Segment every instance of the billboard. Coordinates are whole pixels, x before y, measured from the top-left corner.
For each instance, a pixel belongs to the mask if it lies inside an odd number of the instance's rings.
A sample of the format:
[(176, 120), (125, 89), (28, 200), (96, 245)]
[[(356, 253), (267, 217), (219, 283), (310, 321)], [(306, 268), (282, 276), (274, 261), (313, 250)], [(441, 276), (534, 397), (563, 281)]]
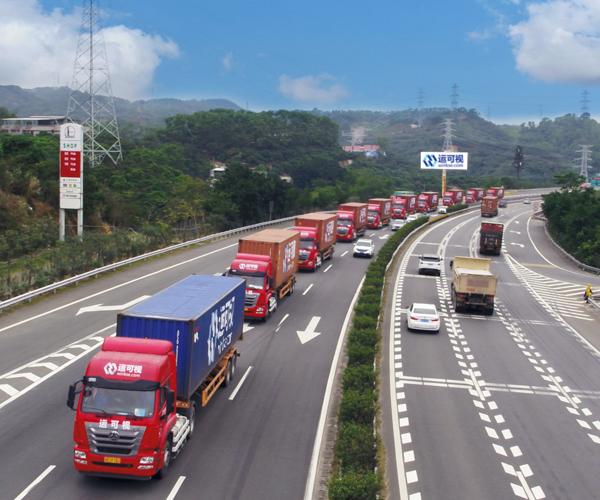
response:
[(467, 170), (468, 166), (468, 153), (464, 152), (421, 152), (421, 161), (420, 168), (424, 170)]
[(80, 124), (67, 123), (60, 126), (60, 145), (59, 168), (60, 206), (61, 209), (75, 209), (79, 210), (83, 208), (83, 128)]

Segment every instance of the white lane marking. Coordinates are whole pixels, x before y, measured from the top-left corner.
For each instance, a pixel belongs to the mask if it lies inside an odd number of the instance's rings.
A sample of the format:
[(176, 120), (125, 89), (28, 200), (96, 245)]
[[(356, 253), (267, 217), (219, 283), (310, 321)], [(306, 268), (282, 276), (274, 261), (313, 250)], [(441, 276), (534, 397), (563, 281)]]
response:
[(521, 235), (521, 233), (522, 232), (518, 231), (511, 230), (510, 233), (515, 233), (513, 234)]
[(212, 275), (216, 276), (222, 276), (222, 273), (221, 272), (217, 272)]
[(517, 243), (513, 242), (510, 243), (510, 244), (515, 246), (519, 246), (520, 248), (524, 248), (524, 244)]
[(0, 390), (4, 392), (10, 396), (14, 396), (14, 395), (18, 394), (19, 391), (12, 386), (8, 384), (0, 384)]
[(344, 252), (339, 256), (343, 257), (350, 252), (348, 250)]
[(332, 264), (330, 264), (323, 272), (325, 273), (329, 271), (332, 267)]
[[(103, 339), (88, 350), (80, 353), (60, 366), (50, 362), (44, 363), (43, 360), (57, 353), (53, 353), (49, 355), (44, 356), (10, 371), (0, 376), (0, 380), (6, 377), (25, 370), (29, 371), (33, 367), (53, 367), (50, 372), (22, 390), (0, 403), (0, 409), (6, 406), (30, 391), (48, 379), (52, 377), (61, 371), (98, 348), (102, 344)], [(83, 341), (87, 341), (101, 333), (116, 326), (116, 324), (112, 324), (87, 336), (72, 344), (78, 343)], [(70, 349), (69, 344), (60, 350)], [(111, 336), (116, 335), (113, 332)]]
[(243, 333), (245, 333), (255, 328), (252, 326), (248, 323), (244, 322), (243, 327)]
[(289, 313), (286, 313), (283, 318), (279, 321), (278, 326), (282, 325), (283, 322), (290, 316)]
[(332, 390), (338, 363), (351, 316), (365, 278), (363, 277), (358, 286), (350, 304), (339, 335), (328, 378), (313, 447), (305, 489), (304, 500), (312, 500), (315, 486), (317, 468), (321, 445), (329, 408)]
[(143, 295), (126, 303), (120, 305), (106, 306), (99, 304), (80, 308), (76, 314), (76, 316), (88, 312), (98, 312), (119, 311), (127, 309), (140, 302), (150, 297), (150, 295)]
[(31, 382), (35, 382), (39, 380), (40, 377), (30, 372), (25, 372), (23, 373), (18, 373), (10, 375), (3, 377), (5, 379), (12, 379), (25, 378), (31, 381)]
[(142, 280), (200, 259), (233, 247), (237, 247), (238, 243), (235, 243), (195, 257), (172, 265), (133, 279), (128, 281), (100, 291), (55, 308), (4, 327), (0, 329), (0, 334), (15, 327), (22, 325), (74, 305), (123, 287)]
[(320, 321), (321, 317), (317, 316), (313, 316), (310, 320), (306, 328), (301, 331), (296, 331), (301, 344), (305, 344), (318, 336), (322, 333), (315, 331)]
[(376, 233), (372, 233), (368, 236), (371, 237), (375, 236)]
[(311, 283), (302, 294), (302, 295), (306, 295), (309, 291), (314, 285), (315, 284)]
[(379, 237), (380, 240), (384, 240), (389, 238), (390, 235), (389, 234), (385, 234), (385, 235)]
[(173, 500), (176, 496), (178, 492), (186, 478), (186, 476), (180, 476), (177, 480), (175, 484), (166, 499), (167, 500)]
[(244, 374), (241, 379), (237, 386), (229, 397), (228, 399), (231, 401), (234, 400), (234, 399), (242, 386), (248, 375), (252, 369), (254, 367), (250, 366), (249, 366)]
[(29, 493), (31, 491), (49, 474), (55, 469), (56, 465), (50, 465), (28, 486), (13, 500), (21, 500), (26, 497)]

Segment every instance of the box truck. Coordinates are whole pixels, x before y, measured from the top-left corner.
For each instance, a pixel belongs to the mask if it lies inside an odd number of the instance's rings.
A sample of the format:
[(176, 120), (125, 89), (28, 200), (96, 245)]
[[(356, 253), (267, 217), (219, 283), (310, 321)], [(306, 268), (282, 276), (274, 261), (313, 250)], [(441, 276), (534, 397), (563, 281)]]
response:
[(491, 196), (487, 195), (482, 198), (481, 204), (481, 217), (494, 217), (498, 215), (498, 198), (495, 196)]
[(490, 271), (490, 259), (484, 258), (458, 257), (454, 257), (452, 262), (453, 276), (451, 287), (451, 296), (453, 305), (456, 312), (461, 312), (467, 309), (474, 309), (481, 310), (487, 315), (492, 315), (494, 310), (494, 300), (496, 292), (497, 278)]
[(266, 320), (277, 307), (279, 300), (293, 293), (296, 281), (296, 276), (300, 243), (300, 237), (298, 231), (283, 229), (266, 229), (240, 239), (238, 245), (238, 252), (229, 269), (227, 275), (245, 278), (246, 284), (246, 292), (244, 306), (244, 313), (246, 318)]
[(75, 469), (84, 474), (141, 479), (165, 476), (170, 464), (194, 433), (196, 408), (206, 405), (220, 387), (228, 385), (235, 373), (237, 353), (236, 343), (243, 333), (244, 280), (238, 278), (192, 275), (117, 315), (117, 337), (106, 337), (100, 351), (90, 359), (82, 379), (69, 387), (67, 405), (76, 411), (73, 434), (74, 444), (73, 457)]
[(417, 197), (414, 193), (403, 191), (395, 191), (391, 197), (392, 201), (392, 218), (397, 219), (406, 219), (410, 214), (414, 214), (416, 211), (416, 201)]
[(351, 242), (365, 234), (367, 226), (367, 217), (368, 205), (365, 203), (359, 203), (351, 202), (338, 205), (337, 214), (337, 241), (347, 241)]
[(501, 251), (503, 236), (504, 224), (498, 223), (482, 222), (480, 228), (479, 251), (482, 254), (489, 254), (500, 255)]
[(438, 207), (439, 199), (439, 194), (436, 192), (421, 192), (417, 198), (417, 211), (423, 213), (436, 211)]
[(323, 261), (332, 258), (335, 250), (336, 232), (337, 218), (335, 214), (320, 212), (306, 214), (296, 217), (294, 230), (298, 231), (300, 236), (300, 243), (298, 267), (301, 270), (310, 270), (315, 271), (321, 266)]

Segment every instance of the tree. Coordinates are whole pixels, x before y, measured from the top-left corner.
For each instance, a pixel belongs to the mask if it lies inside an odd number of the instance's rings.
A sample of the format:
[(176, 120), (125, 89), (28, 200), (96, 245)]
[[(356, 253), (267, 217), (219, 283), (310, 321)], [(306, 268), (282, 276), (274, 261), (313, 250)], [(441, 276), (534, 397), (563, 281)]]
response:
[(578, 188), (585, 180), (582, 176), (572, 171), (568, 171), (560, 173), (554, 175), (554, 178), (559, 185), (560, 185), (562, 190), (568, 190)]

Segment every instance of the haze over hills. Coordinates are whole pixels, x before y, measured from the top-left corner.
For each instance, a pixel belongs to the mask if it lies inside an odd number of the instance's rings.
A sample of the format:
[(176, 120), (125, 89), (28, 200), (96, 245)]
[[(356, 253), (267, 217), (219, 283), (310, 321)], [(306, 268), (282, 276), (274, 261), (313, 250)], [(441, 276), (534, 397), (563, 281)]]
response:
[[(131, 101), (119, 98), (114, 98), (118, 118), (121, 123), (133, 123), (137, 125), (163, 125), (165, 118), (178, 114), (185, 114), (219, 108), (236, 110), (241, 109), (238, 105), (226, 99), (185, 100), (170, 98), (165, 98)], [(70, 91), (69, 87), (43, 87), (31, 89), (26, 89), (13, 85), (0, 85), (0, 107), (4, 107), (18, 116), (49, 115), (62, 115), (66, 114)]]

